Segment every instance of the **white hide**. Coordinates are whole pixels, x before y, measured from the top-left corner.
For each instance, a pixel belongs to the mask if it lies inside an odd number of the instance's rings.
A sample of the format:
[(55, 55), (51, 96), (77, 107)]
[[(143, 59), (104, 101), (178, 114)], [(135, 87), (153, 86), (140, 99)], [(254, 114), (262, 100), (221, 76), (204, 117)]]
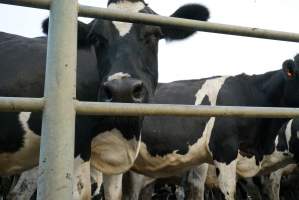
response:
[[(113, 3), (109, 4), (108, 8), (122, 10), (122, 11), (130, 13), (130, 12), (135, 13), (139, 12), (140, 11), (145, 8), (145, 4), (144, 3), (140, 1), (136, 2), (132, 2), (124, 0), (125, 1), (120, 1), (116, 3)], [(132, 27), (132, 23), (129, 23), (123, 22), (114, 21), (112, 22), (118, 31), (120, 36), (123, 37), (130, 32), (130, 31)]]
[(140, 146), (140, 137), (138, 142), (135, 138), (128, 140), (122, 136), (122, 133), (116, 129), (112, 129), (111, 131), (107, 131), (103, 133), (97, 134), (99, 135), (92, 140), (91, 149), (91, 165), (96, 169), (106, 174), (117, 174), (122, 173), (130, 169), (134, 162), (138, 154)]
[(37, 165), (38, 164), (39, 154), (40, 141), (40, 137), (32, 131), (29, 127), (28, 123), (29, 117), (30, 119), (31, 112), (21, 112), (19, 115), (19, 122), (25, 134), (24, 135), (24, 140), (23, 147), (20, 148), (18, 152), (12, 153), (1, 153), (0, 156), (0, 175), (11, 175), (19, 173), (27, 169), (29, 169)]
[(91, 198), (91, 185), (90, 176), (91, 178), (90, 169), (90, 162), (84, 162), (84, 159), (83, 161), (79, 155), (76, 159), (75, 157), (74, 168), (74, 176), (73, 195), (73, 199), (76, 200), (90, 200)]

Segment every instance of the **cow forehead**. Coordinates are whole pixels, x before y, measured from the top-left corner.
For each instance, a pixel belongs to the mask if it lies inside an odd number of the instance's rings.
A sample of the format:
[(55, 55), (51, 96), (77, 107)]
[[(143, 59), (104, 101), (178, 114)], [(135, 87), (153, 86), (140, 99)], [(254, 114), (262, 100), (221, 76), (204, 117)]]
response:
[[(119, 9), (125, 12), (134, 12), (136, 13), (144, 9), (145, 8), (145, 4), (143, 2), (139, 1), (135, 2), (128, 1), (124, 0), (126, 1), (119, 1), (114, 3), (110, 3), (108, 6), (108, 8), (115, 9)], [(124, 22), (112, 21), (113, 24), (118, 31), (120, 36), (122, 37), (129, 33), (132, 27), (132, 23), (128, 23)]]

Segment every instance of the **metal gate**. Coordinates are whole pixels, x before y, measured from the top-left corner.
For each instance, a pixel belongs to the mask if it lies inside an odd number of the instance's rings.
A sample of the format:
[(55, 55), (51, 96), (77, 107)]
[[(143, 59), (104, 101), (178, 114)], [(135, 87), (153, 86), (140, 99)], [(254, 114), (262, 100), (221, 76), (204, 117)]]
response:
[(40, 157), (40, 171), (38, 183), (38, 200), (53, 199), (72, 199), (73, 160), (74, 150), (74, 137), (75, 117), (76, 113), (82, 115), (117, 115), (121, 116), (154, 115), (199, 116), (221, 116), (286, 118), (299, 117), (299, 108), (243, 107), (217, 106), (195, 106), (173, 105), (129, 104), (117, 103), (81, 102), (76, 99), (76, 77), (77, 33), (77, 14), (84, 17), (101, 18), (136, 23), (142, 23), (152, 25), (159, 25), (174, 26), (201, 31), (251, 37), (297, 42), (299, 42), (299, 34), (237, 26), (158, 16), (139, 13), (128, 13), (102, 8), (79, 5), (76, 0), (0, 0), (0, 3), (45, 9), (50, 9), (50, 21), (47, 56), (46, 69), (45, 89), (43, 98), (24, 98), (0, 97), (0, 111), (20, 111), (43, 111), (42, 131)]

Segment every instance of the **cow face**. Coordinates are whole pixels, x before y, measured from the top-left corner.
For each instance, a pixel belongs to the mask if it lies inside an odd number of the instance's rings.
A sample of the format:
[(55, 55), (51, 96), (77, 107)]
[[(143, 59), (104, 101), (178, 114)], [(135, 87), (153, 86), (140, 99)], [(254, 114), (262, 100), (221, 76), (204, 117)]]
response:
[(295, 56), (293, 60), (286, 60), (283, 64), (283, 71), (286, 82), (284, 86), (284, 102), (285, 106), (295, 107), (299, 107), (299, 54)]
[[(99, 101), (114, 102), (139, 103), (146, 102), (150, 96), (152, 96), (157, 84), (158, 78), (158, 44), (159, 40), (164, 38), (170, 40), (179, 39), (183, 39), (193, 34), (194, 31), (154, 26), (139, 24), (135, 24), (99, 19), (95, 19), (89, 26), (90, 28), (88, 38), (94, 41), (98, 61), (101, 85), (99, 91)], [(135, 12), (155, 14), (147, 5), (144, 1), (112, 0), (108, 2), (108, 8), (121, 10), (125, 12)], [(203, 20), (207, 20), (209, 16), (208, 10), (204, 7), (200, 5), (192, 5), (183, 6), (171, 16), (189, 18)], [(79, 31), (84, 34), (87, 31)], [(79, 38), (83, 38), (81, 35)]]
[[(94, 46), (96, 51), (101, 84), (99, 90), (99, 101), (135, 103), (147, 102), (148, 98), (152, 96), (157, 84), (158, 78), (158, 43), (160, 39), (175, 40), (187, 38), (195, 32), (191, 30), (185, 30), (169, 27), (162, 27), (138, 24), (134, 24), (100, 19), (97, 19), (87, 25), (81, 22), (78, 25), (78, 44), (79, 48), (85, 47)], [(142, 0), (109, 0), (108, 4), (108, 8), (121, 10), (125, 12), (136, 12), (154, 14), (156, 13)], [(209, 12), (207, 8), (201, 5), (195, 4), (191, 4), (180, 7), (171, 17), (175, 17), (199, 20), (207, 20), (209, 17)], [(48, 19), (43, 24), (43, 29), (46, 34), (48, 30)]]

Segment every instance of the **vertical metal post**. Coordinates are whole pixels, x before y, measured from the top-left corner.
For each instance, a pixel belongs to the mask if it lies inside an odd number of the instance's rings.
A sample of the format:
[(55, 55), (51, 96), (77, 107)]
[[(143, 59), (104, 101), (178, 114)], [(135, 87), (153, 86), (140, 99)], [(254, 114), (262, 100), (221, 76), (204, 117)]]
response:
[(76, 79), (77, 45), (77, 27), (78, 5), (77, 0), (52, 0), (50, 14), (48, 46), (47, 54), (45, 88), (45, 105), (43, 113), (42, 134), (41, 143), (37, 200), (68, 200), (72, 199), (73, 176), (74, 148), (75, 112), (74, 99), (76, 95)]

